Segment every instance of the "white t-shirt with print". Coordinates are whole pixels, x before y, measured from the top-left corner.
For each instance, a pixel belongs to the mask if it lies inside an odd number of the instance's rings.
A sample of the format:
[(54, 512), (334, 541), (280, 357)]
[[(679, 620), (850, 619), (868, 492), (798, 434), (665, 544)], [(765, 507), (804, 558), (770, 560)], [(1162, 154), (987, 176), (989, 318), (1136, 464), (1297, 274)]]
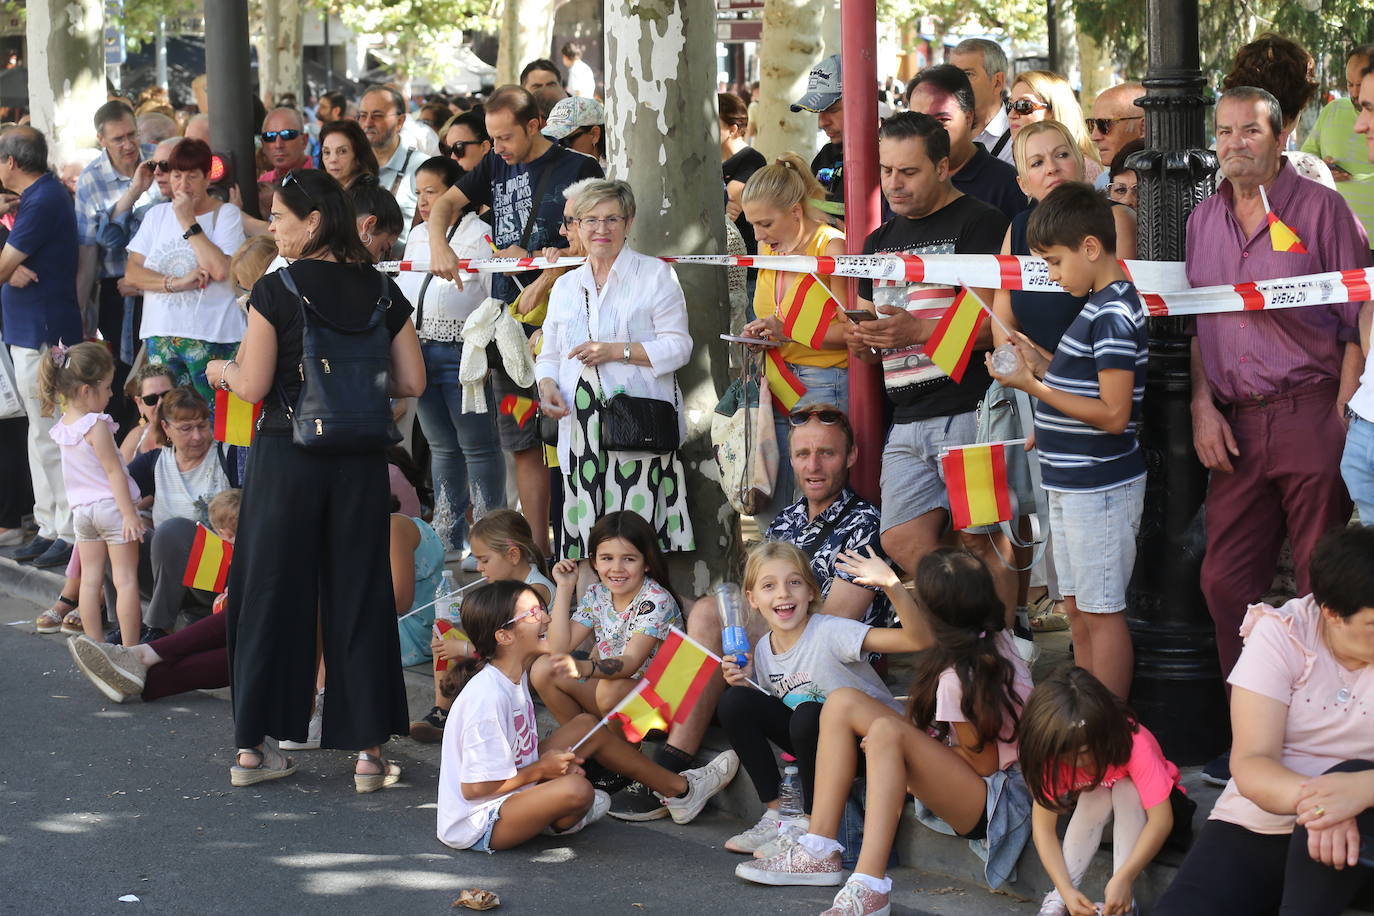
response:
[[(239, 307), (230, 281), (211, 282), (204, 288), (171, 293), (146, 291), (139, 337), (181, 337), (220, 343), (233, 343), (242, 340), (246, 326), (246, 316)], [(142, 254), (147, 269), (178, 279), (198, 268), (199, 264), (191, 242), (185, 239), (171, 203), (161, 203), (149, 209), (138, 230), (128, 244), (128, 252)], [(196, 218), (208, 239), (227, 256), (232, 257), (245, 239), (241, 211), (235, 206), (227, 203)]]
[(488, 823), (490, 810), (533, 783), (501, 796), (468, 800), (462, 793), (462, 783), (479, 783), (510, 779), (520, 769), (538, 760), (539, 752), (535, 713), (526, 673), (519, 684), (513, 682), (495, 666), (488, 664), (469, 681), (456, 699), (444, 728), (437, 808), (437, 837), (448, 846), (465, 850), (481, 839)]

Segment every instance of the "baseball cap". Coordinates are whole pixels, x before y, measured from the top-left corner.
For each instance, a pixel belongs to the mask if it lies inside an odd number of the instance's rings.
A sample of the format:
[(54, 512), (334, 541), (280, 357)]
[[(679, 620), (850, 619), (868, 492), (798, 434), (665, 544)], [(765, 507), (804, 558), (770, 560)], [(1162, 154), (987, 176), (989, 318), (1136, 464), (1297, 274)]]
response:
[(790, 106), (793, 112), (808, 111), (815, 113), (826, 110), (841, 99), (841, 69), (840, 56), (836, 54), (823, 59), (810, 71), (806, 94)]
[(554, 141), (561, 140), (580, 128), (592, 126), (605, 126), (605, 113), (604, 106), (594, 98), (571, 96), (558, 101), (551, 110), (546, 125), (542, 130), (543, 135)]

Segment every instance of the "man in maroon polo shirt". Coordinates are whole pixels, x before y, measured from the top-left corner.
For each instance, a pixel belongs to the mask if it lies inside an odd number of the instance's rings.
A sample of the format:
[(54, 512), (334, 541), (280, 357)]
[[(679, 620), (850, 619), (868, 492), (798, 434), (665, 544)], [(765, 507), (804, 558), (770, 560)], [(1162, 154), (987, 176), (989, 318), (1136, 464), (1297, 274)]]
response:
[[(1199, 315), (1192, 347), (1192, 418), (1195, 449), (1211, 475), (1206, 502), (1206, 550), (1200, 582), (1217, 630), (1217, 644), (1224, 675), (1234, 667), (1243, 644), (1238, 631), (1248, 605), (1259, 600), (1271, 584), (1285, 533), (1291, 541), (1299, 595), (1309, 593), (1308, 561), (1317, 540), (1327, 530), (1348, 523), (1352, 508), (1339, 468), (1345, 437), (1344, 407), (1357, 386), (1363, 363), (1357, 331), (1360, 302), (1267, 311)], [(1221, 95), (1216, 108), (1217, 152), (1224, 177), (1215, 195), (1198, 206), (1188, 220), (1187, 275), (1192, 286), (1232, 284), (1368, 266), (1370, 254), (1364, 229), (1339, 193), (1299, 176), (1282, 156), (1282, 117), (1276, 100), (1265, 90), (1239, 86)], [(1296, 233), (1307, 252), (1273, 250), (1261, 186), (1274, 213)]]

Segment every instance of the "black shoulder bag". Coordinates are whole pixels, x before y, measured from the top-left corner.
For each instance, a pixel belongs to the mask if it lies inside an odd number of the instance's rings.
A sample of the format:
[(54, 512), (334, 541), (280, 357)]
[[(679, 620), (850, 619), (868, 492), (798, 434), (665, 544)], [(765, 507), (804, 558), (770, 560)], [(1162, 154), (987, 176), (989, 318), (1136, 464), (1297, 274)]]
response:
[(391, 374), (390, 339), (384, 318), (391, 301), (386, 277), (379, 273), (380, 295), (368, 322), (361, 328), (343, 328), (327, 320), (302, 296), (287, 267), (277, 272), (287, 289), (296, 296), (302, 325), (302, 359), (298, 365), (301, 387), (294, 406), (289, 402), (279, 379), (275, 387), (292, 428), (294, 445), (313, 452), (354, 453), (383, 450), (402, 440), (394, 421), (389, 393)]
[[(677, 413), (677, 387), (674, 379), (674, 402), (670, 403), (661, 399), (633, 396), (620, 391), (607, 399), (598, 367), (596, 371), (601, 403), (600, 412), (600, 446), (605, 451), (641, 451), (663, 453), (675, 451), (681, 445)], [(589, 294), (584, 286), (582, 291), (588, 319), (588, 335), (590, 341), (592, 332)]]

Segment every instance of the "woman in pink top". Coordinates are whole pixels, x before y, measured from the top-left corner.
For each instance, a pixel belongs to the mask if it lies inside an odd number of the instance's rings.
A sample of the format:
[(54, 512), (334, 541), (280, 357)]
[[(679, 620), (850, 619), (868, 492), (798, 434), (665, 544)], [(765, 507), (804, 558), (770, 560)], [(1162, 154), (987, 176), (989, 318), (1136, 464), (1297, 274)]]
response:
[[(1028, 787), (1035, 802), (1032, 817), (1033, 838), (1042, 863), (1055, 886), (1044, 899), (1039, 916), (1126, 914), (1136, 912), (1132, 884), (1170, 838), (1185, 845), (1195, 805), (1181, 792), (1178, 767), (1166, 759), (1155, 737), (1139, 723), (1127, 705), (1084, 668), (1072, 667), (1059, 671), (1037, 686), (1027, 701), (1018, 732), (1021, 762)], [(1113, 820), (1113, 873), (1099, 905), (1079, 889), (1109, 819)], [(1059, 815), (1073, 811), (1061, 846), (1056, 830)]]
[(1231, 675), (1232, 777), (1169, 890), (1155, 909), (1156, 916), (1221, 913), (1338, 916), (1374, 875), (1359, 850), (1374, 838), (1374, 528), (1349, 528), (1327, 533), (1313, 552), (1309, 572), (1313, 593), (1277, 608), (1251, 605), (1240, 631), (1246, 645)]

